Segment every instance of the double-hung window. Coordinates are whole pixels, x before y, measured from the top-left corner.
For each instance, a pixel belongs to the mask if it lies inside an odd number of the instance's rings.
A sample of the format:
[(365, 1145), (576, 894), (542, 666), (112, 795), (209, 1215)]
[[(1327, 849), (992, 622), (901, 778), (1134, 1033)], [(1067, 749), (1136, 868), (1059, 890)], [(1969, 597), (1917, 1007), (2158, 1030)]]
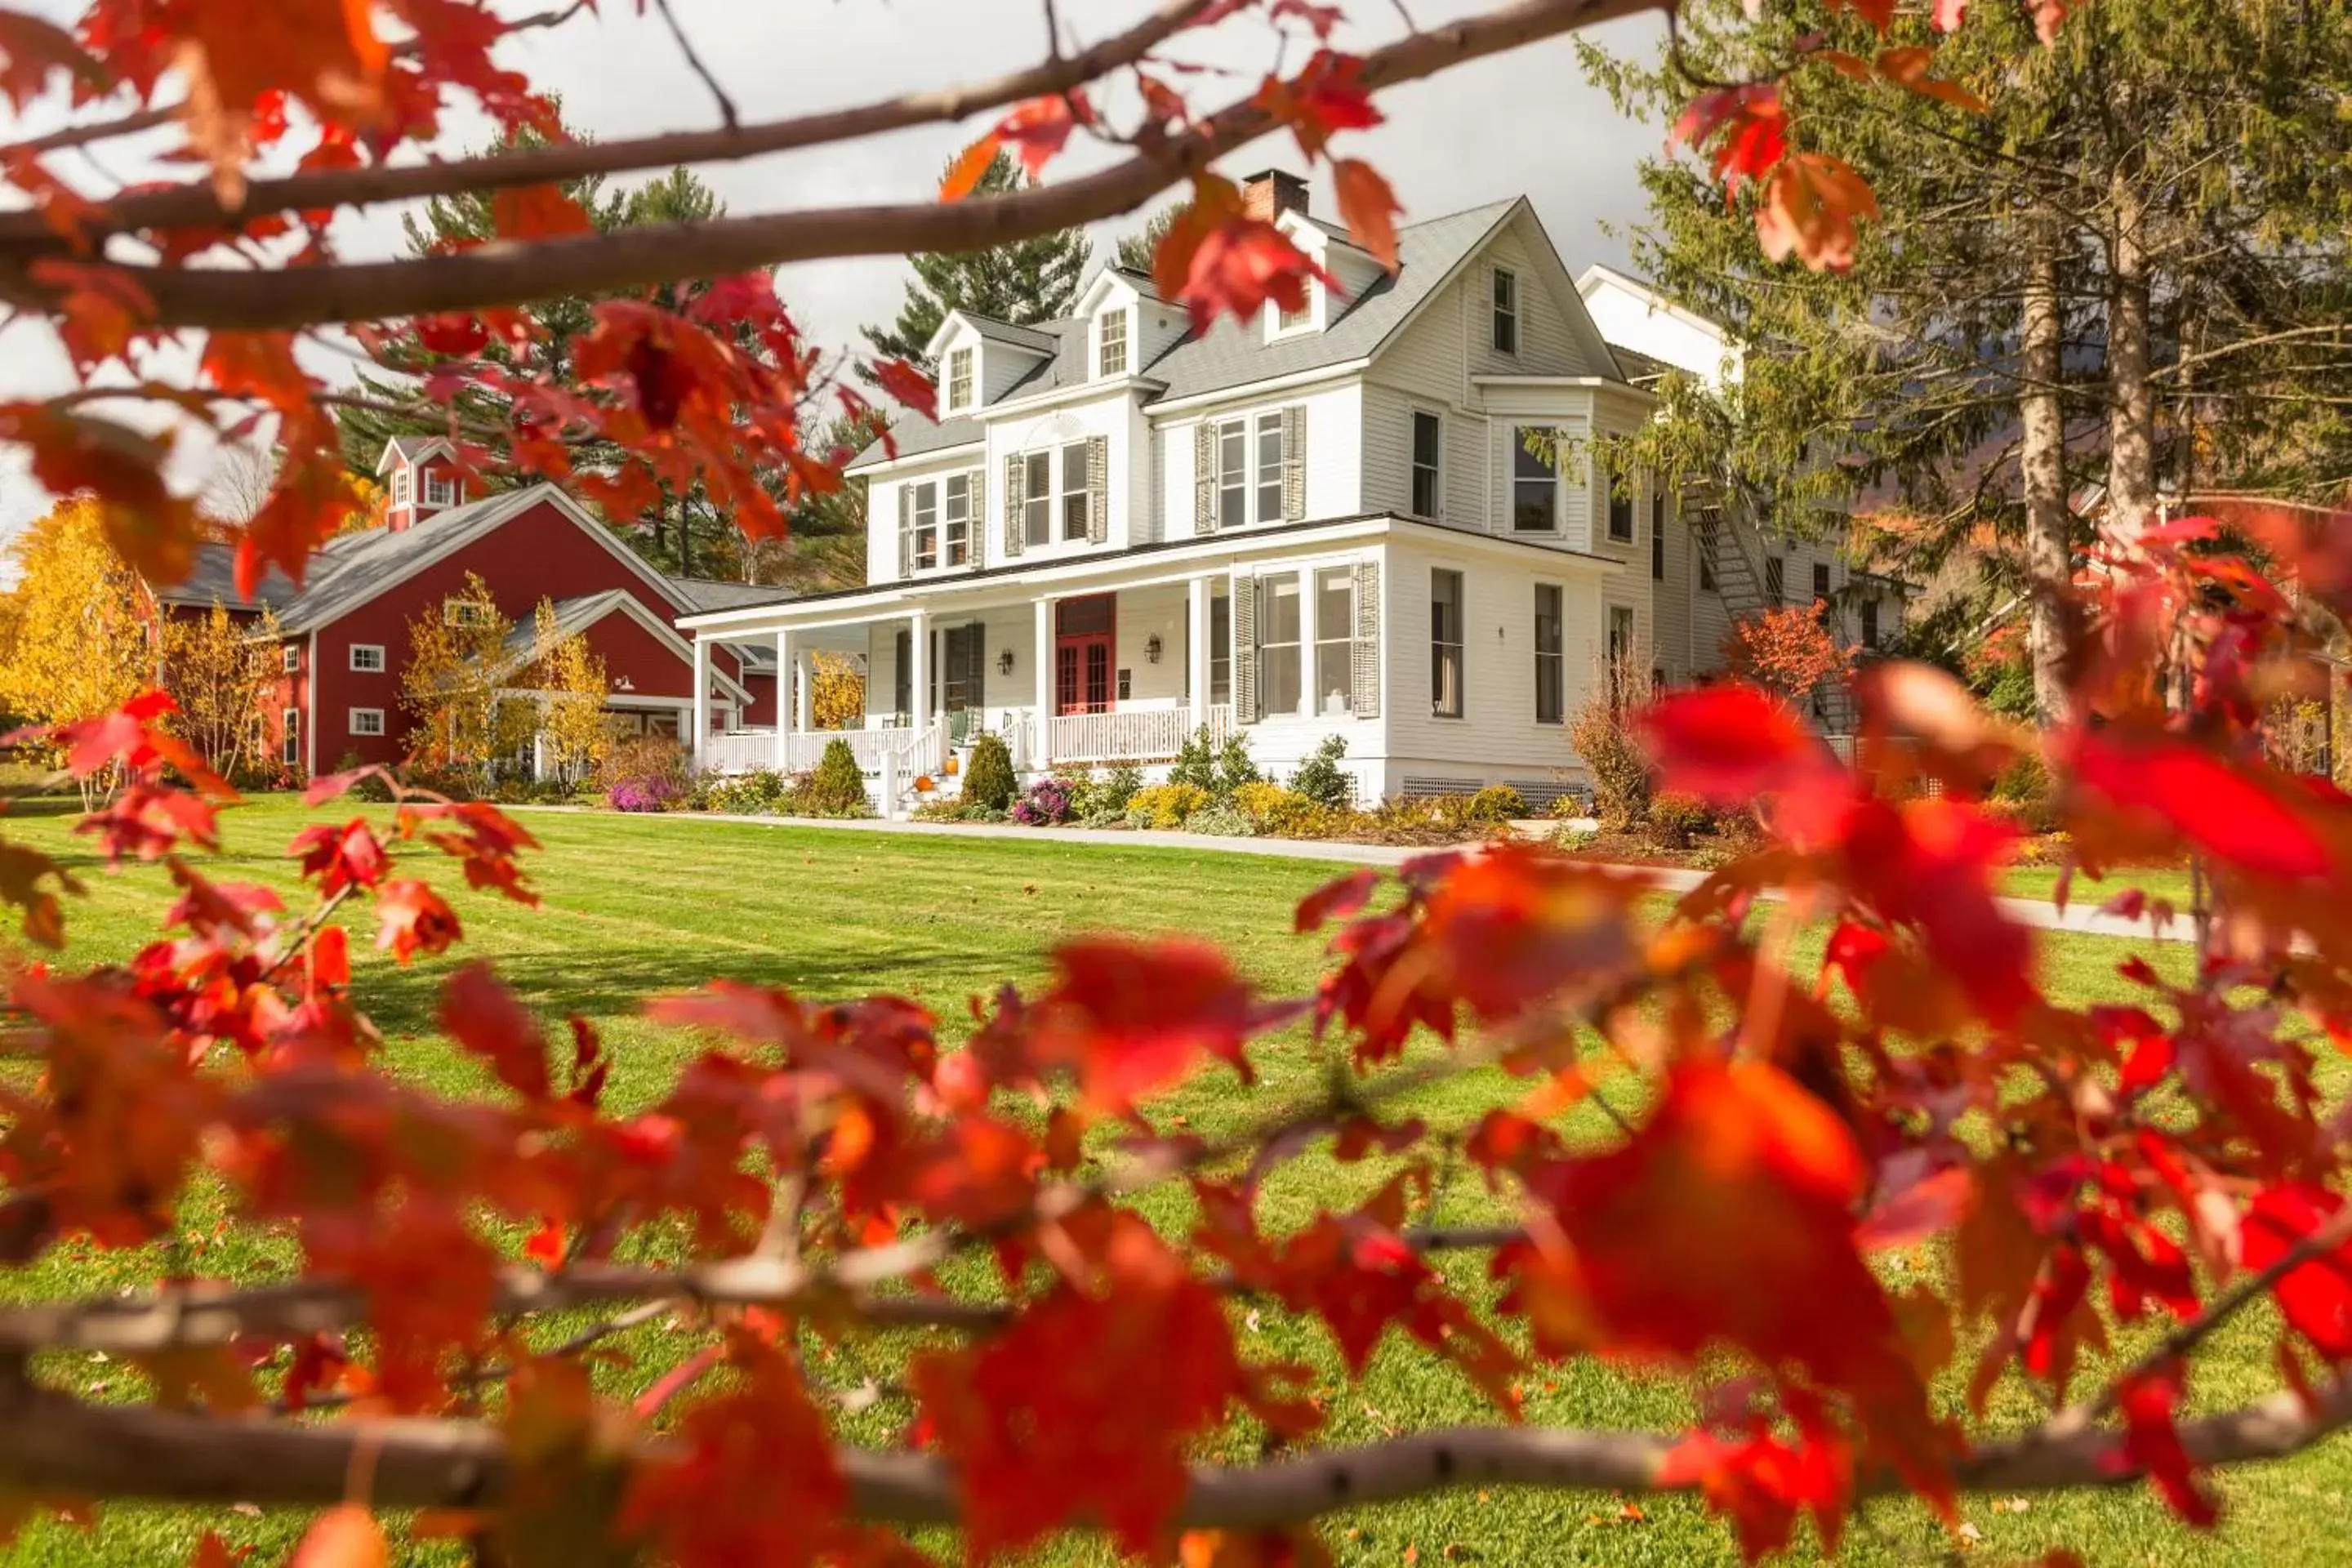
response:
[(1612, 542), (1632, 543), (1634, 539), (1634, 499), (1630, 479), (1623, 475), (1612, 475), (1607, 477), (1608, 493), (1607, 525), (1608, 536)]
[(1259, 628), (1260, 689), (1265, 711), (1269, 715), (1296, 714), (1302, 710), (1302, 604), (1300, 578), (1294, 574), (1260, 580)]
[(1327, 716), (1343, 716), (1354, 711), (1355, 630), (1356, 626), (1355, 581), (1353, 570), (1345, 567), (1319, 570), (1316, 574), (1316, 680), (1314, 689), (1317, 711)]
[(913, 487), (910, 511), (910, 559), (916, 571), (932, 570), (939, 565), (939, 489), (936, 482), (925, 482)]
[(1028, 453), (1024, 458), (1023, 522), (1024, 544), (1029, 547), (1045, 547), (1053, 542), (1053, 495), (1052, 454), (1047, 451)]
[(1860, 607), (1862, 640), (1865, 647), (1875, 650), (1881, 647), (1881, 629), (1878, 600), (1874, 596), (1863, 600)]
[(1492, 274), (1492, 342), (1495, 350), (1502, 353), (1517, 355), (1518, 348), (1518, 321), (1517, 279), (1515, 273), (1497, 268)]
[(971, 475), (959, 474), (948, 478), (944, 482), (941, 550), (944, 564), (952, 567), (965, 564), (969, 561), (971, 523)]
[(352, 672), (383, 673), (387, 668), (386, 650), (384, 645), (353, 644), (349, 647), (349, 668)]
[(1769, 605), (1784, 605), (1786, 601), (1785, 584), (1786, 568), (1785, 559), (1778, 555), (1767, 556), (1765, 563), (1765, 601)]
[(1831, 571), (1827, 563), (1814, 563), (1811, 567), (1811, 583), (1812, 595), (1815, 600), (1826, 602), (1831, 595)]
[(1416, 411), (1412, 416), (1410, 511), (1414, 517), (1436, 518), (1440, 506), (1440, 459), (1442, 431), (1440, 416), (1433, 412)]
[(1520, 533), (1558, 533), (1560, 525), (1559, 460), (1559, 432), (1550, 427), (1517, 426), (1513, 428), (1514, 442), (1512, 496), (1512, 531)]
[(1665, 518), (1665, 499), (1662, 489), (1654, 492), (1651, 500), (1650, 555), (1651, 559), (1651, 575), (1654, 581), (1663, 582), (1666, 579)]
[(353, 707), (349, 710), (347, 714), (349, 732), (355, 736), (383, 736), (385, 731), (385, 717), (383, 709)]
[(947, 409), (951, 412), (970, 407), (973, 400), (974, 353), (970, 347), (951, 351), (948, 362), (947, 394)]
[(301, 752), (299, 731), (300, 710), (289, 706), (281, 710), (281, 763), (288, 767), (300, 766)]
[(1432, 575), (1431, 618), (1433, 715), (1436, 717), (1459, 719), (1464, 716), (1465, 632), (1464, 574), (1454, 570), (1433, 568)]
[(1105, 312), (1099, 319), (1099, 374), (1106, 377), (1126, 374), (1128, 367), (1128, 311), (1120, 309)]
[(1080, 441), (1061, 447), (1063, 540), (1083, 542), (1090, 538), (1090, 515), (1091, 497), (1087, 470), (1087, 445)]
[(394, 476), (392, 505), (395, 508), (404, 507), (410, 504), (413, 494), (413, 470), (404, 466), (395, 469)]
[(281, 645), (280, 662), (282, 672), (290, 674), (299, 672), (300, 668), (300, 645), (292, 641)]
[(1563, 589), (1558, 584), (1538, 584), (1534, 589), (1534, 646), (1535, 717), (1538, 724), (1559, 724), (1564, 721), (1564, 668)]
[(425, 499), (426, 505), (434, 507), (446, 507), (455, 503), (457, 497), (456, 482), (452, 476), (441, 473), (428, 473), (425, 479)]
[(1271, 410), (1253, 416), (1225, 420), (1215, 426), (1214, 452), (1217, 523), (1221, 529), (1241, 528), (1251, 523), (1278, 521), (1283, 515), (1283, 473), (1286, 455), (1282, 413)]

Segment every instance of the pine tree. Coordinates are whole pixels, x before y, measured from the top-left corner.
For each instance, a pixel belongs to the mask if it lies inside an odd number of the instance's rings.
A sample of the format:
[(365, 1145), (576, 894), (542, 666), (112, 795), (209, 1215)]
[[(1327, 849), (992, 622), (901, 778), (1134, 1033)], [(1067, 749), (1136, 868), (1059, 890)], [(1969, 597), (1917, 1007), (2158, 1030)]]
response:
[[(2060, 609), (2084, 534), (2065, 504), (2073, 480), (2103, 479), (2111, 523), (2136, 527), (2154, 510), (2160, 479), (2200, 489), (2264, 476), (2276, 485), (2316, 481), (2337, 447), (2347, 355), (2315, 348), (2345, 313), (2345, 167), (2352, 128), (2335, 109), (2352, 82), (2352, 7), (2344, 0), (2108, 0), (2073, 11), (2047, 50), (2032, 46), (2021, 11), (1979, 6), (1934, 56), (1936, 72), (1990, 100), (1983, 115), (1893, 103), (1896, 89), (1816, 67), (1786, 90), (1801, 148), (1846, 159), (1872, 183), (1883, 210), (1845, 275), (1806, 274), (1756, 259), (1752, 190), (1733, 200), (1692, 161), (1666, 158), (1644, 167), (1652, 222), (1635, 239), (1636, 261), (1676, 298), (1726, 323), (1745, 352), (1741, 382), (1721, 396), (1670, 388), (1666, 420), (1638, 443), (1646, 457), (1751, 493), (1763, 516), (1821, 519), (1873, 486), (1895, 498), (1905, 526), (1880, 545), (1914, 577), (1990, 539), (1989, 600), (2027, 596), (2042, 715), (2055, 720), (2067, 629)], [(1680, 12), (1684, 62), (1702, 75), (1738, 79), (1819, 20), (1791, 14), (1771, 38), (1745, 25), (1738, 0), (1702, 0)], [(1688, 80), (1669, 62), (1617, 60), (1588, 50), (1588, 63), (1623, 104), (1664, 118), (1688, 100)], [(1832, 22), (1827, 41), (1866, 60), (1881, 47), (1929, 41), (1924, 19), (1906, 16), (1885, 40), (1850, 16)]]
[[(959, 309), (1022, 326), (1053, 321), (1066, 315), (1091, 258), (1091, 244), (1080, 229), (1066, 228), (1044, 236), (966, 253), (926, 253), (909, 258), (916, 277), (907, 283), (903, 305), (892, 324), (866, 326), (862, 330), (877, 358), (902, 358), (929, 374), (936, 371), (924, 350), (949, 310)], [(1025, 183), (1012, 157), (1001, 152), (975, 186), (974, 196), (1014, 191)], [(860, 374), (872, 380), (871, 368), (860, 366)]]
[(1116, 265), (1130, 271), (1151, 274), (1159, 245), (1184, 210), (1184, 204), (1178, 204), (1161, 209), (1151, 216), (1141, 229), (1120, 239), (1116, 247)]

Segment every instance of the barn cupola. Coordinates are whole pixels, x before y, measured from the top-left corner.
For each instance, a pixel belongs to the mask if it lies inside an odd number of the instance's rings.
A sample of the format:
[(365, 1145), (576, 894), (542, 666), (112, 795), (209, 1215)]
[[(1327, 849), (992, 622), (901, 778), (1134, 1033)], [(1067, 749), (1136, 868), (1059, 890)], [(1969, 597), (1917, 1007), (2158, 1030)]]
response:
[(448, 440), (402, 435), (387, 442), (375, 472), (387, 491), (386, 525), (393, 531), (404, 531), (439, 512), (461, 504), (465, 499), (463, 480), (456, 467), (454, 451)]

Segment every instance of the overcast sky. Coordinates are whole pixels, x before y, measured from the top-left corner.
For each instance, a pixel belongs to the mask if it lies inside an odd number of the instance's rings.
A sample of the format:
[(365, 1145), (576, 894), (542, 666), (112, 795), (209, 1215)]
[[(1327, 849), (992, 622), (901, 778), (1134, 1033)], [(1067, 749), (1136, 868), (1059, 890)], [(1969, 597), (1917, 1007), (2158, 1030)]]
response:
[[(1386, 125), (1338, 139), (1337, 150), (1371, 160), (1389, 178), (1411, 222), (1517, 194), (1529, 195), (1572, 272), (1595, 260), (1623, 263), (1622, 227), (1641, 215), (1636, 162), (1659, 147), (1660, 131), (1626, 121), (1581, 77), (1572, 44), (1564, 38), (1483, 61), (1381, 95)], [(1043, 52), (1043, 8), (1034, 0), (672, 0), (675, 12), (746, 121), (767, 119), (971, 79), (1035, 60)], [(606, 140), (713, 124), (715, 108), (649, 5), (604, 0), (603, 14), (509, 40), (502, 53), (541, 86), (562, 93), (566, 121), (577, 132)], [(977, 122), (699, 170), (736, 215), (928, 195), (941, 164), (984, 126)], [(784, 268), (779, 288), (803, 329), (828, 349), (855, 344), (858, 325), (894, 315), (908, 271), (903, 260), (879, 258)], [(53, 393), (72, 382), (45, 323), (22, 323), (0, 331), (0, 395)], [(52, 160), (57, 171), (93, 192), (161, 174), (146, 158), (178, 138), (169, 133)], [(1273, 58), (1263, 25), (1229, 25), (1230, 45), (1187, 44), (1184, 57), (1257, 78)], [(1062, 0), (1065, 30), (1083, 44), (1117, 29), (1144, 9), (1143, 0)], [(347, 256), (388, 255), (400, 246), (396, 215), (384, 210), (340, 217), (335, 233)], [(0, 531), (11, 531), (47, 504), (11, 455), (0, 455)], [(1364, 26), (1334, 40), (1342, 47), (1372, 47), (1402, 27), (1393, 0), (1354, 0), (1348, 9)], [(1224, 162), (1229, 174), (1301, 160), (1287, 136), (1265, 139)], [(1653, 48), (1662, 28), (1646, 16), (1592, 35), (1618, 50)], [(1423, 27), (1481, 8), (1475, 0), (1403, 0)], [(443, 150), (454, 154), (488, 139), (488, 122), (467, 114), (451, 120)], [(1047, 178), (1108, 162), (1109, 152), (1076, 141)], [(0, 142), (51, 128), (54, 117), (16, 121), (0, 109)], [(33, 12), (68, 23), (81, 7), (73, 0), (30, 0)], [(201, 483), (205, 458), (194, 449), (176, 469), (185, 485)], [(1095, 235), (1103, 249), (1139, 220), (1106, 223)], [(1327, 184), (1317, 184), (1315, 210), (1336, 216)], [(500, 0), (513, 13), (539, 10), (544, 0)], [(1218, 101), (1215, 79), (1202, 77), (1200, 101)], [(187, 375), (184, 362), (150, 372)]]

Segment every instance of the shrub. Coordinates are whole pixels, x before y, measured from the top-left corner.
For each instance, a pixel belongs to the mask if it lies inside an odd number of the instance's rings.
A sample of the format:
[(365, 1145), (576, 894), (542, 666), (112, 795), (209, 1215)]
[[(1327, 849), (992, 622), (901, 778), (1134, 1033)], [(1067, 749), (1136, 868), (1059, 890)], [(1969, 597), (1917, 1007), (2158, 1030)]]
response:
[(682, 797), (689, 787), (691, 772), (686, 752), (674, 740), (658, 736), (644, 736), (616, 742), (599, 763), (594, 777), (595, 785), (609, 794), (617, 784), (658, 777), (671, 782), (676, 795)]
[(1173, 782), (1139, 789), (1129, 802), (1125, 816), (1129, 826), (1171, 829), (1183, 827), (1190, 816), (1209, 805), (1213, 798), (1211, 791), (1195, 784)]
[(1351, 814), (1344, 807), (1328, 806), (1297, 791), (1263, 782), (1242, 786), (1234, 794), (1233, 803), (1255, 826), (1260, 835), (1300, 838), (1326, 838), (1335, 837), (1346, 829)]
[(1077, 820), (1077, 826), (1092, 829), (1122, 828), (1128, 826), (1127, 811), (1123, 807), (1117, 810), (1098, 808)]
[(1098, 786), (1093, 779), (1090, 770), (1081, 769), (1056, 770), (1052, 778), (1060, 785), (1067, 805), (1066, 816), (1070, 818), (1083, 817), (1097, 808)]
[(1251, 818), (1229, 801), (1213, 803), (1193, 814), (1186, 822), (1187, 830), (1205, 835), (1223, 837), (1252, 837), (1257, 830)]
[[(1612, 704), (1609, 680), (1596, 681), (1594, 692), (1577, 711), (1570, 730), (1570, 741), (1585, 763), (1592, 789), (1593, 813), (1605, 831), (1626, 832), (1645, 818), (1651, 790), (1651, 766), (1628, 730), (1626, 719), (1648, 696), (1647, 673), (1636, 673), (1628, 667), (1618, 671), (1621, 701)], [(1625, 688), (1638, 685), (1638, 700), (1625, 700), (1637, 695)]]
[(1144, 784), (1141, 768), (1130, 762), (1122, 762), (1110, 767), (1097, 785), (1087, 816), (1108, 814), (1122, 818), (1128, 805)]
[(1249, 755), (1246, 737), (1237, 733), (1229, 737), (1218, 752), (1213, 792), (1221, 798), (1228, 797), (1242, 785), (1263, 781), (1264, 776)]
[(667, 810), (679, 797), (661, 792), (658, 780), (628, 780), (617, 784), (607, 792), (607, 802), (613, 810), (628, 813), (654, 813)]
[(1714, 814), (1705, 802), (1693, 795), (1673, 793), (1663, 793), (1653, 796), (1647, 815), (1648, 837), (1660, 847), (1675, 850), (1687, 849), (1696, 837), (1709, 830), (1715, 824)]
[(1183, 742), (1171, 769), (1168, 784), (1193, 787), (1213, 795), (1216, 784), (1216, 760), (1207, 727), (1202, 726)]
[(967, 802), (958, 796), (924, 801), (910, 814), (914, 821), (980, 824), (1001, 824), (1008, 819), (1005, 812)]
[(734, 815), (791, 815), (796, 804), (792, 778), (775, 770), (761, 769), (740, 774), (709, 780), (699, 793), (700, 802), (707, 809)]
[(847, 740), (836, 739), (828, 743), (818, 766), (794, 792), (799, 815), (825, 817), (859, 817), (871, 813), (863, 775)]
[(961, 791), (965, 802), (1002, 812), (1009, 807), (1017, 788), (1008, 746), (1001, 735), (984, 732), (975, 742)]
[(1502, 784), (1483, 787), (1471, 797), (1467, 810), (1468, 821), (1492, 826), (1526, 817), (1530, 814), (1526, 801), (1515, 785)]
[(1344, 737), (1331, 734), (1293, 773), (1288, 788), (1318, 805), (1336, 809), (1349, 806), (1353, 797), (1353, 777), (1338, 764), (1348, 750)]
[(1071, 796), (1067, 786), (1061, 779), (1049, 777), (1036, 781), (1024, 796), (1011, 807), (1011, 819), (1024, 826), (1052, 826), (1066, 822), (1071, 815)]

